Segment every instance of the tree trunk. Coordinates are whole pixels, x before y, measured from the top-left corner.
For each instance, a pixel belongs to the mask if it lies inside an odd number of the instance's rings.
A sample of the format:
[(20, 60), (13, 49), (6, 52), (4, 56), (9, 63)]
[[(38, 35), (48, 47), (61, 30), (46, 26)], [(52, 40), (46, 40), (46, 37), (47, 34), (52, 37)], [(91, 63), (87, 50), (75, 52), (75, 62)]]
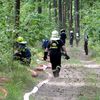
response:
[(49, 7), (49, 20), (51, 23), (51, 1), (50, 0), (48, 5)]
[(80, 32), (79, 19), (79, 0), (75, 0), (75, 30), (76, 42), (77, 47), (80, 39)]
[(57, 23), (57, 0), (53, 0), (54, 13), (55, 22)]
[(73, 22), (72, 11), (72, 0), (69, 0), (69, 33), (71, 31), (73, 26)]
[[(19, 29), (20, 17), (20, 0), (15, 0), (15, 30), (18, 30)], [(18, 34), (20, 33), (17, 32), (15, 37), (18, 37)]]
[(59, 7), (59, 29), (63, 28), (62, 27), (62, 0), (59, 0), (59, 5), (58, 3)]
[(63, 0), (63, 4), (62, 11), (63, 15), (62, 13), (62, 26), (66, 31), (66, 0)]
[[(69, 0), (66, 0), (66, 22), (68, 23), (69, 21)], [(66, 25), (66, 34), (68, 38), (69, 36), (69, 30), (68, 27), (69, 29), (69, 24), (67, 24)]]
[(38, 0), (38, 13), (41, 14), (42, 13), (42, 9), (41, 0)]

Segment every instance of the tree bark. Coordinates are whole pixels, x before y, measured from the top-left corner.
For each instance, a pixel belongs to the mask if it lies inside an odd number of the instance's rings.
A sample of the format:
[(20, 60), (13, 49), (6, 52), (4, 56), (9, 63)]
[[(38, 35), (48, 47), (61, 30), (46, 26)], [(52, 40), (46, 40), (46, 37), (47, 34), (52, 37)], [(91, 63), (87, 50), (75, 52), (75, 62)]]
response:
[(73, 26), (73, 22), (72, 11), (72, 0), (69, 0), (69, 33), (71, 31)]
[[(20, 19), (20, 0), (15, 0), (15, 30), (18, 30), (19, 29)], [(19, 33), (18, 34), (17, 32), (15, 37), (17, 37)]]
[(66, 0), (63, 0), (63, 4), (62, 11), (63, 15), (62, 13), (62, 26), (66, 31)]
[(55, 22), (57, 23), (57, 0), (53, 0), (54, 13)]
[(58, 6), (59, 4), (58, 8), (59, 6), (59, 29), (63, 28), (62, 27), (62, 0), (59, 0)]
[(38, 0), (38, 13), (41, 14), (42, 13), (42, 9), (41, 0)]
[(75, 0), (75, 30), (76, 42), (77, 47), (80, 39), (80, 31), (79, 18), (79, 0)]
[(49, 8), (49, 20), (51, 23), (51, 2), (50, 0), (48, 4)]

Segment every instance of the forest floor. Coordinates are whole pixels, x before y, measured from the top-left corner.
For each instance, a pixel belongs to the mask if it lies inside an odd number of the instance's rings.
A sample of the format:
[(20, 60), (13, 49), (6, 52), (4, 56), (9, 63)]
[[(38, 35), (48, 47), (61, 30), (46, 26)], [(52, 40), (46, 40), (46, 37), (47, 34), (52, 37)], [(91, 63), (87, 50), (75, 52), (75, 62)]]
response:
[[(100, 100), (100, 65), (95, 63), (95, 61), (91, 59), (90, 54), (91, 56), (90, 52), (89, 55), (85, 55), (84, 50), (83, 48), (79, 46), (78, 48), (76, 47), (69, 47), (67, 51), (68, 51), (68, 55), (70, 55), (71, 60), (66, 60), (62, 58), (62, 66), (60, 74), (61, 75), (57, 78), (51, 77), (49, 81), (41, 86), (36, 93), (31, 95), (30, 100)], [(41, 80), (49, 79), (48, 78), (48, 74), (43, 72), (37, 77)], [(46, 71), (52, 75), (52, 73), (51, 69), (47, 69)]]

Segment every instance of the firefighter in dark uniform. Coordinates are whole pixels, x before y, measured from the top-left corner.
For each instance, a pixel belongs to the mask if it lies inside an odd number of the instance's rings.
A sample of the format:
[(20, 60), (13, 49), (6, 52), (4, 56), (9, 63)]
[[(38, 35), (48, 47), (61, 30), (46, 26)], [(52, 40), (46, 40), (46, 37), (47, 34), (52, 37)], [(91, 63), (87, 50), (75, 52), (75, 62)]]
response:
[(60, 38), (63, 42), (65, 46), (66, 40), (66, 36), (65, 29), (61, 29)]
[[(66, 40), (66, 36), (65, 29), (61, 29), (60, 34), (60, 39), (63, 43), (65, 46)], [(65, 53), (62, 47), (61, 52), (61, 53), (64, 57), (65, 55)]]
[(48, 44), (48, 48), (47, 46), (44, 57), (46, 58), (47, 54), (48, 49), (49, 50), (50, 60), (52, 67), (52, 69), (54, 77), (58, 77), (59, 75), (59, 74), (61, 67), (61, 48), (63, 48), (65, 52), (67, 61), (70, 57), (67, 55), (67, 52), (63, 42), (61, 41), (59, 36), (58, 31), (54, 30), (52, 33), (52, 35)]
[(70, 31), (70, 46), (73, 47), (73, 43), (74, 35), (73, 31)]
[(14, 53), (13, 58), (16, 60), (20, 60), (21, 62), (22, 63), (28, 65), (31, 63), (31, 54), (30, 49), (26, 46), (27, 42), (25, 41), (24, 40), (22, 37), (18, 37), (16, 41), (17, 43), (17, 47)]
[(85, 32), (84, 37), (84, 50), (86, 55), (88, 55), (88, 36)]
[[(49, 41), (48, 39), (43, 39), (42, 43), (42, 47), (44, 51), (45, 54), (45, 49), (47, 48)], [(43, 60), (46, 60), (46, 57), (43, 57)], [(47, 53), (48, 55), (48, 52)]]

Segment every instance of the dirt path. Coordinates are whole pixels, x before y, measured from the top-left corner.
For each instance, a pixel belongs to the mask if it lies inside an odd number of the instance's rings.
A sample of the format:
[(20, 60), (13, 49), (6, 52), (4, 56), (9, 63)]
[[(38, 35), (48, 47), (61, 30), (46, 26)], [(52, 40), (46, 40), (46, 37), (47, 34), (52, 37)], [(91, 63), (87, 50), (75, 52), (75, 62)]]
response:
[[(30, 98), (30, 100), (100, 100), (100, 65), (97, 65), (94, 61), (90, 59), (90, 57), (85, 55), (83, 50), (82, 49), (82, 48), (70, 48), (69, 47), (68, 52), (71, 57), (72, 58), (68, 61), (67, 61), (63, 59), (62, 62), (62, 67), (59, 78), (54, 78), (52, 77), (47, 83), (40, 87), (37, 93), (32, 95)], [(51, 69), (48, 70), (48, 72), (52, 74)], [(46, 78), (48, 77), (46, 76), (45, 76)]]

